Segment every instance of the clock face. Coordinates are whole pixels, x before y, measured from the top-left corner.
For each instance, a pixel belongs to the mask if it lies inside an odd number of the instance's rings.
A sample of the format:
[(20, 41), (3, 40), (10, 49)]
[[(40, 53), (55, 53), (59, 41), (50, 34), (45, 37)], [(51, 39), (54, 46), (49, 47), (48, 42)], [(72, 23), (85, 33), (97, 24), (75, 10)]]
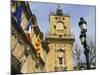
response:
[(55, 29), (59, 30), (63, 30), (64, 26), (62, 22), (58, 22), (57, 24), (57, 28)]

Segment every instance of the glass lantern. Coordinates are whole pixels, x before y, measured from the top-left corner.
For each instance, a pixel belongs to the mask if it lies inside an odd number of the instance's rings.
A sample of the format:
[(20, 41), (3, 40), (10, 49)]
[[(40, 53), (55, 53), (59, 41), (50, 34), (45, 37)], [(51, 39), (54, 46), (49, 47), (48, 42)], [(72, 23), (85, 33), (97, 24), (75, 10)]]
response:
[(82, 16), (80, 19), (79, 25), (82, 33), (87, 32), (87, 23)]
[(80, 28), (82, 33), (87, 31), (87, 24), (84, 23), (80, 25)]

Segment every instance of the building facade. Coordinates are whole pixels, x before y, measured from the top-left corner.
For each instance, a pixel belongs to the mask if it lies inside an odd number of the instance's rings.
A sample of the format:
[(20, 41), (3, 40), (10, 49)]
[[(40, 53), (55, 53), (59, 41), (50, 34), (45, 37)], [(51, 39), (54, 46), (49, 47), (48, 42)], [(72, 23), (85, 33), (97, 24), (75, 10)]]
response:
[(11, 4), (11, 73), (28, 73), (43, 72), (47, 72), (62, 71), (73, 70), (72, 52), (72, 50), (73, 44), (75, 40), (72, 34), (71, 35), (70, 24), (70, 17), (69, 15), (65, 15), (61, 9), (59, 8), (58, 7), (55, 13), (51, 13), (49, 17), (50, 27), (49, 27), (50, 29), (48, 35), (44, 40), (44, 35), (39, 28), (37, 20), (35, 15), (31, 12), (29, 4), (26, 0), (26, 2), (22, 1), (12, 1)]
[(49, 48), (45, 40), (44, 39), (43, 33), (40, 30), (38, 26), (37, 19), (36, 21), (36, 17), (35, 15), (31, 13), (30, 9), (29, 4), (28, 2), (18, 1), (12, 1), (11, 4), (11, 73), (30, 73), (39, 72), (43, 72), (47, 71), (45, 69), (45, 60), (46, 60), (45, 58), (48, 52), (49, 52)]
[(48, 36), (47, 35), (46, 39), (49, 44), (50, 51), (47, 56), (47, 58), (48, 58), (46, 63), (47, 65), (47, 72), (60, 71), (74, 70), (73, 69), (73, 63), (72, 56), (73, 58), (72, 53), (72, 49), (74, 41), (75, 40), (72, 34), (71, 35), (70, 24), (70, 17), (69, 15), (65, 15), (62, 10), (61, 10), (59, 6), (58, 7), (55, 13), (51, 13), (49, 17), (50, 27), (48, 28), (50, 28)]

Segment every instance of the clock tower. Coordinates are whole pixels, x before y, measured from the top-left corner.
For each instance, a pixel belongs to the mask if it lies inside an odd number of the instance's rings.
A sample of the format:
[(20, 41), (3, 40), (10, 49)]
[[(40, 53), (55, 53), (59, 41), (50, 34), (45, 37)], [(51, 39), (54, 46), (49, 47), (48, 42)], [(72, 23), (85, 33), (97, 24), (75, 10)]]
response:
[(74, 41), (75, 40), (71, 33), (70, 26), (70, 17), (69, 15), (65, 15), (62, 10), (61, 11), (59, 4), (58, 7), (55, 13), (51, 13), (49, 16), (50, 27), (49, 27), (50, 29), (47, 37), (46, 38), (46, 39), (49, 44), (50, 51), (47, 56), (47, 60), (46, 65), (47, 72), (61, 71), (72, 70), (73, 70), (73, 63), (72, 56), (73, 58), (72, 53), (72, 49)]

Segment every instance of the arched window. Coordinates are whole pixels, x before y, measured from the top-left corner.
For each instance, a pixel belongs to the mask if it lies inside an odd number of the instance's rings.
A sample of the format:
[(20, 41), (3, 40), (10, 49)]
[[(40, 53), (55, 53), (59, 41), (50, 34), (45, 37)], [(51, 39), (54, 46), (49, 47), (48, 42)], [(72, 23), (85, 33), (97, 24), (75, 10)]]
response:
[(60, 49), (60, 50), (57, 51), (57, 57), (58, 61), (57, 62), (61, 65), (65, 64), (64, 63), (64, 51)]

